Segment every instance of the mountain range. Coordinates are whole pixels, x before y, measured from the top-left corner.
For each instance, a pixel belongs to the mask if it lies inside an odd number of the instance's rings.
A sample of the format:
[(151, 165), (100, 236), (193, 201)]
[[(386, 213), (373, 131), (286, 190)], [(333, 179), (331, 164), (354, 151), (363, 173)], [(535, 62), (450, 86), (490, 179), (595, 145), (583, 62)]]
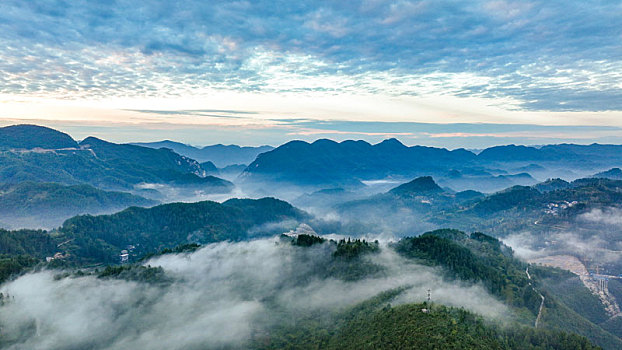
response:
[[(18, 125), (0, 128), (0, 182), (14, 187), (27, 182), (31, 188), (36, 183), (62, 185), (53, 191), (58, 200), (54, 213), (64, 213), (53, 220), (54, 226), (75, 214), (107, 212), (102, 205), (86, 205), (78, 212), (75, 203), (94, 197), (92, 189), (80, 185), (89, 185), (104, 191), (124, 191), (152, 200), (148, 201), (137, 197), (132, 201), (120, 201), (112, 208), (122, 209), (124, 205), (154, 205), (153, 200), (165, 202), (210, 199), (209, 195), (230, 193), (235, 185), (254, 197), (279, 196), (307, 209), (322, 207), (323, 211), (337, 204), (353, 209), (366, 203), (370, 194), (381, 193), (373, 199), (384, 205), (406, 188), (390, 190), (396, 185), (420, 176), (432, 176), (436, 186), (443, 189), (430, 199), (418, 200), (401, 196), (400, 201), (407, 201), (410, 209), (421, 213), (436, 209), (450, 209), (483, 197), (485, 193), (493, 193), (516, 186), (530, 186), (542, 193), (565, 188), (582, 173), (588, 176), (618, 179), (622, 176), (616, 165), (622, 164), (620, 146), (595, 144), (586, 146), (565, 144), (534, 147), (512, 145), (492, 147), (476, 153), (462, 149), (452, 151), (440, 148), (418, 146), (408, 147), (393, 138), (374, 145), (361, 141), (336, 142), (328, 140), (319, 140), (312, 143), (294, 140), (270, 151), (270, 147), (246, 148), (219, 145), (202, 149), (227, 157), (232, 154), (258, 154), (248, 167), (233, 164), (220, 169), (211, 161), (200, 162), (171, 150), (172, 146), (190, 151), (199, 149), (172, 142), (150, 143), (153, 148), (127, 144), (115, 144), (91, 136), (79, 142), (62, 132), (34, 125)], [(13, 211), (6, 208), (0, 212), (5, 218), (0, 220), (7, 227), (16, 227), (10, 224), (29, 217), (48, 215), (43, 207), (29, 202), (30, 198), (22, 194)], [(565, 178), (541, 182), (535, 177), (549, 174)], [(50, 223), (34, 222), (29, 227), (50, 227)], [(21, 208), (32, 208), (30, 215), (16, 214)], [(393, 203), (387, 210), (404, 207), (404, 202), (396, 207)], [(76, 186), (69, 191), (64, 186)]]
[(72, 184), (86, 183), (102, 189), (123, 190), (133, 189), (135, 185), (143, 183), (156, 183), (200, 186), (208, 191), (219, 192), (228, 192), (232, 186), (231, 182), (208, 175), (198, 162), (167, 149), (155, 149), (138, 146), (112, 143), (91, 136), (78, 143), (66, 134), (48, 128), (31, 125), (18, 125), (0, 128), (0, 172), (0, 182), (17, 183), (24, 181), (49, 182)]
[(132, 143), (135, 145), (157, 149), (162, 148), (168, 148), (179, 154), (196, 160), (200, 162), (205, 162), (209, 161), (219, 168), (223, 168), (231, 165), (242, 164), (250, 164), (260, 154), (274, 149), (274, 147), (269, 146), (247, 147), (235, 145), (224, 145), (220, 144), (205, 146), (200, 148), (168, 140), (154, 142)]
[(151, 206), (162, 202), (230, 192), (234, 186), (231, 182), (211, 175), (215, 168), (211, 163), (201, 164), (194, 160), (176, 153), (169, 149), (155, 149), (126, 144), (116, 144), (93, 137), (88, 137), (79, 142), (64, 133), (49, 128), (33, 125), (17, 125), (0, 128), (0, 226), (6, 227), (49, 228), (60, 225), (64, 220), (78, 214), (98, 214), (114, 212), (134, 205)]
[[(266, 195), (273, 189), (286, 189), (290, 186), (299, 187), (303, 192), (334, 188), (361, 189), (372, 180), (388, 179), (403, 182), (418, 176), (433, 176), (440, 185), (457, 191), (470, 190), (491, 193), (515, 185), (530, 186), (546, 179), (559, 177), (568, 181), (622, 165), (622, 145), (579, 145), (565, 144), (536, 147), (510, 145), (492, 147), (476, 153), (463, 149), (449, 150), (441, 148), (418, 146), (407, 147), (394, 138), (373, 145), (363, 141), (344, 141), (339, 143), (323, 139), (313, 142), (291, 141), (274, 149), (270, 146), (250, 147), (216, 145), (198, 148), (171, 141), (135, 144), (116, 144), (92, 137), (77, 142), (67, 134), (43, 127), (31, 125), (19, 125), (0, 128), (0, 182), (17, 182), (26, 180), (70, 184), (87, 183), (103, 189), (122, 190), (132, 189), (138, 184), (159, 183), (177, 185), (196, 185), (206, 188), (206, 192), (226, 192), (231, 190), (233, 184), (215, 177), (221, 175), (251, 189), (263, 188)], [(249, 164), (236, 180), (243, 164)]]
[[(457, 192), (439, 185), (432, 176), (423, 176), (393, 187), (386, 192), (342, 203), (335, 207), (344, 223), (351, 219), (381, 223), (376, 214), (395, 227), (402, 227), (407, 234), (387, 245), (358, 239), (335, 241), (309, 234), (319, 232), (363, 235), (375, 229), (370, 225), (334, 227), (323, 218), (310, 215), (284, 201), (273, 198), (251, 199), (231, 199), (223, 202), (169, 203), (148, 208), (132, 207), (113, 214), (75, 216), (53, 231), (19, 230), (0, 230), (0, 280), (42, 268), (73, 270), (55, 275), (54, 280), (67, 284), (73, 279), (97, 278), (104, 285), (120, 285), (126, 281), (145, 288), (156, 288), (156, 295), (165, 295), (185, 283), (192, 283), (195, 273), (180, 276), (174, 270), (151, 266), (158, 258), (190, 261), (215, 252), (217, 259), (204, 271), (226, 281), (243, 272), (229, 267), (252, 262), (253, 240), (263, 249), (276, 249), (276, 255), (262, 255), (261, 269), (271, 268), (277, 260), (286, 273), (277, 277), (277, 290), (292, 290), (293, 300), (309, 306), (304, 294), (324, 285), (323, 294), (342, 284), (353, 287), (358, 284), (380, 286), (381, 293), (349, 308), (334, 307), (327, 310), (288, 309), (280, 298), (260, 297), (263, 307), (276, 317), (269, 322), (259, 320), (245, 346), (252, 348), (296, 348), (303, 344), (323, 348), (384, 347), (394, 343), (424, 346), (426, 334), (443, 334), (433, 342), (440, 347), (460, 347), (466, 344), (479, 348), (502, 349), (593, 349), (592, 343), (607, 349), (618, 349), (622, 344), (618, 320), (610, 317), (601, 301), (573, 273), (527, 263), (516, 258), (512, 249), (496, 238), (472, 229), (470, 234), (454, 229), (442, 229), (424, 233), (411, 222), (420, 221), (438, 227), (476, 227), (503, 237), (508, 232), (518, 232), (522, 225), (551, 229), (570, 222), (595, 209), (613, 208), (622, 200), (622, 181), (600, 178), (579, 179), (571, 182), (555, 179), (531, 186), (514, 186), (489, 195), (473, 190)], [(469, 312), (435, 303), (408, 303), (409, 293), (418, 293), (406, 278), (401, 286), (383, 286), (410, 275), (395, 275), (394, 269), (411, 274), (422, 267), (431, 268), (438, 283), (452, 284), (483, 293), (506, 312), (504, 322), (485, 320)], [(7, 196), (14, 192), (50, 205), (45, 196), (77, 189), (73, 186), (26, 182), (1, 188)], [(274, 294), (264, 285), (269, 277), (261, 276), (260, 283), (242, 275), (230, 285), (242, 288), (244, 295), (255, 300), (254, 292)], [(317, 196), (349, 196), (346, 189), (318, 191)], [(88, 188), (77, 193), (93, 192), (93, 197), (118, 195)], [(0, 344), (11, 344), (21, 339), (0, 335)], [(622, 297), (616, 281), (611, 281), (611, 295)], [(239, 254), (234, 262), (225, 254), (226, 249), (233, 249)], [(435, 292), (435, 298), (458, 299), (443, 294), (442, 287)], [(275, 241), (255, 241), (269, 236), (278, 237)], [(614, 246), (620, 238), (610, 237), (607, 242)], [(139, 199), (122, 195), (122, 199)]]
[(450, 150), (439, 148), (419, 146), (406, 146), (395, 139), (389, 139), (374, 145), (361, 141), (349, 141), (337, 142), (323, 139), (310, 143), (299, 141), (291, 141), (271, 151), (260, 154), (245, 170), (240, 179), (248, 183), (266, 183), (275, 182), (317, 189), (338, 187), (351, 188), (361, 187), (363, 181), (385, 179), (404, 179), (428, 175), (434, 176), (442, 186), (448, 186), (455, 190), (475, 189), (486, 192), (494, 192), (513, 185), (532, 185), (538, 183), (533, 174), (541, 178), (562, 177), (571, 180), (622, 163), (622, 145), (579, 145), (565, 144), (536, 147), (509, 145), (488, 148), (477, 154), (464, 149)]
[[(622, 181), (600, 178), (584, 178), (569, 182), (559, 179), (553, 179), (531, 186), (515, 186), (490, 194), (469, 190), (458, 192), (439, 186), (432, 177), (423, 176), (384, 192), (367, 196), (355, 195), (344, 190), (333, 192), (320, 191), (297, 199), (301, 207), (333, 222), (333, 226), (317, 227), (318, 232), (326, 233), (337, 231), (353, 234), (362, 231), (369, 235), (388, 234), (399, 237), (417, 232), (446, 227), (487, 232), (495, 236), (504, 238), (527, 232), (531, 238), (528, 244), (534, 249), (542, 249), (547, 243), (549, 249), (597, 256), (611, 249), (607, 254), (615, 254), (615, 247), (622, 244), (617, 229), (616, 215), (622, 208)], [(595, 250), (574, 250), (556, 237), (566, 233), (571, 233), (579, 246), (588, 245)], [(614, 270), (622, 269), (622, 260), (611, 258), (609, 266)]]

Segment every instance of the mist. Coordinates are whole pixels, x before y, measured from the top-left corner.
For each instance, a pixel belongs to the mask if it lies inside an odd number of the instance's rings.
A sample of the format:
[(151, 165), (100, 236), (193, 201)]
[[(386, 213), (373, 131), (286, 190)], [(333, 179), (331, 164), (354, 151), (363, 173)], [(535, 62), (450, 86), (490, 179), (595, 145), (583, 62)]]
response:
[(135, 186), (132, 193), (151, 199), (157, 200), (163, 203), (180, 202), (189, 202), (187, 203), (209, 200), (217, 201), (221, 202), (231, 198), (254, 198), (250, 194), (243, 191), (238, 186), (234, 186), (230, 191), (223, 191), (215, 190), (208, 186), (195, 186), (173, 185), (158, 183), (142, 183)]
[(611, 226), (614, 228), (622, 228), (622, 209), (610, 207), (611, 208), (598, 209), (594, 209), (589, 212), (580, 215), (578, 219), (583, 222), (597, 224)]
[(503, 238), (503, 242), (513, 248), (517, 257), (527, 260), (553, 255), (570, 255), (575, 256), (585, 261), (590, 261), (600, 264), (612, 264), (622, 268), (622, 238), (619, 233), (622, 226), (622, 209), (610, 207), (593, 209), (578, 216), (570, 226), (541, 232), (533, 232), (525, 231), (513, 234)]
[[(130, 205), (120, 206), (116, 205), (112, 206), (106, 206), (102, 205), (97, 207), (73, 208), (64, 208), (64, 203), (58, 203), (57, 208), (41, 209), (29, 209), (27, 214), (19, 215), (10, 215), (0, 211), (0, 228), (11, 230), (24, 229), (34, 229), (51, 230), (61, 226), (66, 220), (78, 215), (104, 215), (113, 214), (128, 208)], [(157, 203), (154, 203), (144, 207), (149, 207)]]
[(508, 309), (480, 286), (445, 281), (439, 269), (418, 265), (397, 255), (393, 250), (383, 245), (380, 253), (363, 258), (382, 267), (382, 274), (356, 281), (345, 281), (325, 275), (324, 267), (332, 256), (333, 246), (327, 243), (301, 248), (275, 237), (236, 243), (224, 242), (207, 245), (193, 253), (160, 256), (144, 263), (151, 266), (161, 266), (172, 282), (163, 284), (97, 278), (93, 275), (58, 278), (58, 271), (44, 271), (25, 275), (1, 287), (0, 291), (11, 296), (4, 306), (0, 307), (0, 324), (8, 349), (130, 349), (166, 349), (245, 348), (256, 334), (269, 332), (271, 328), (310, 312), (321, 312), (332, 315), (389, 289), (407, 287), (391, 304), (424, 301), (430, 288), (434, 302), (463, 307), (488, 317), (502, 319), (509, 314)]

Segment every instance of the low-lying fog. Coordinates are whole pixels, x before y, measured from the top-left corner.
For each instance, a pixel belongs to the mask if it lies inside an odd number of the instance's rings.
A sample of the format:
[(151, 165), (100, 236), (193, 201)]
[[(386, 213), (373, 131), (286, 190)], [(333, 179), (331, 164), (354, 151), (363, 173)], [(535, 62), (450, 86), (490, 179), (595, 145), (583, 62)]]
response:
[(270, 327), (288, 322), (290, 318), (313, 311), (336, 312), (392, 288), (407, 286), (411, 287), (395, 299), (394, 304), (425, 300), (428, 288), (432, 290), (432, 300), (448, 305), (461, 306), (488, 317), (503, 318), (508, 311), (505, 306), (487, 293), (483, 288), (444, 281), (437, 269), (414, 264), (397, 255), (393, 250), (383, 245), (380, 253), (366, 257), (385, 268), (386, 273), (381, 276), (350, 282), (323, 277), (321, 270), (333, 252), (328, 243), (305, 248), (294, 246), (275, 237), (244, 242), (211, 244), (193, 253), (161, 256), (146, 262), (145, 265), (161, 266), (173, 282), (166, 285), (149, 284), (122, 280), (100, 279), (93, 276), (54, 278), (60, 271), (46, 271), (28, 274), (0, 287), (2, 293), (11, 295), (0, 311), (0, 324), (4, 338), (14, 342), (8, 349), (190, 349), (221, 347), (242, 347), (258, 332), (269, 332)]
[(607, 267), (612, 270), (607, 273), (622, 274), (622, 224), (622, 208), (604, 208), (602, 209), (594, 209), (578, 216), (570, 227), (555, 227), (545, 232), (533, 232), (525, 231), (515, 233), (503, 238), (504, 243), (512, 247), (518, 257), (527, 260), (554, 255), (571, 255), (594, 264)]

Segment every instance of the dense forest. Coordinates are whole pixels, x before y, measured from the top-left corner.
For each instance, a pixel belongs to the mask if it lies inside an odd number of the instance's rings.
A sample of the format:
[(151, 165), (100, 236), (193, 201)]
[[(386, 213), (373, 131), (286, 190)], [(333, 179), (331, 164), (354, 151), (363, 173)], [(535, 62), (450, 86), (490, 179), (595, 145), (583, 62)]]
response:
[(394, 306), (389, 303), (404, 290), (398, 289), (385, 292), (331, 317), (322, 319), (316, 315), (299, 318), (287, 325), (281, 325), (273, 329), (258, 333), (251, 347), (257, 349), (428, 349), (539, 349), (599, 349), (583, 337), (558, 331), (546, 330), (537, 330), (526, 326), (512, 327), (505, 327), (493, 324), (463, 309), (451, 308), (427, 302)]
[(408, 257), (417, 259), (423, 262), (443, 266), (451, 277), (474, 282), (482, 282), (491, 293), (503, 299), (505, 303), (520, 308), (524, 308), (536, 314), (539, 305), (540, 299), (529, 284), (525, 271), (527, 265), (513, 258), (509, 248), (501, 245), (497, 239), (480, 233), (474, 233), (469, 236), (459, 230), (437, 230), (417, 237), (401, 239), (394, 247), (400, 253)]
[[(329, 239), (311, 234), (281, 235), (277, 241), (301, 252), (315, 266), (283, 284), (288, 286), (330, 280), (352, 283), (391, 276), (389, 270), (378, 258), (386, 248), (415, 264), (437, 268), (445, 281), (480, 286), (511, 310), (510, 327), (502, 326), (466, 311), (437, 304), (400, 303), (390, 306), (400, 292), (376, 298), (348, 310), (338, 309), (333, 313), (322, 315), (311, 313), (304, 315), (283, 311), (290, 322), (255, 330), (249, 346), (255, 348), (391, 348), (398, 344), (421, 348), (457, 348), (465, 344), (477, 348), (504, 349), (592, 349), (589, 341), (606, 349), (616, 349), (622, 346), (620, 322), (605, 315), (599, 300), (572, 274), (555, 269), (529, 265), (515, 258), (512, 249), (493, 237), (480, 232), (467, 233), (453, 229), (440, 229), (400, 239), (388, 246), (358, 238)], [(148, 285), (166, 290), (180, 281), (160, 266), (151, 266), (149, 261), (165, 255), (192, 254), (213, 242), (239, 242), (278, 234), (294, 228), (303, 221), (327, 226), (286, 202), (271, 197), (257, 200), (233, 199), (223, 202), (172, 203), (148, 208), (132, 207), (112, 215), (83, 215), (70, 218), (57, 230), (0, 230), (0, 281), (5, 281), (28, 271), (58, 269), (57, 279), (91, 277), (110, 283), (119, 280)], [(476, 201), (460, 215), (489, 215), (474, 209), (485, 204), (487, 212), (499, 210), (506, 212), (528, 211), (539, 206), (538, 202), (591, 195), (591, 203), (609, 203), (616, 200), (617, 182), (609, 180), (593, 180), (571, 184), (567, 187), (525, 195), (537, 190), (533, 188), (516, 188)], [(429, 178), (426, 183), (407, 186), (408, 194), (401, 193), (403, 204), (420, 197), (413, 193), (429, 187), (436, 198), (456, 202), (451, 196), (433, 186)], [(614, 281), (611, 292), (619, 294), (622, 288)], [(533, 323), (541, 312), (540, 326), (534, 330)], [(281, 311), (278, 305), (270, 304), (276, 314)], [(128, 260), (119, 259), (124, 250)], [(525, 273), (530, 266), (532, 279)], [(373, 300), (384, 299), (372, 307)], [(423, 335), (437, 334), (427, 340)], [(579, 206), (575, 210), (585, 210)]]
[[(445, 229), (429, 232), (417, 237), (404, 238), (389, 247), (381, 247), (380, 243), (356, 239), (329, 240), (315, 235), (280, 236), (276, 243), (292, 247), (298, 256), (314, 260), (315, 267), (287, 282), (283, 287), (309, 284), (314, 281), (336, 279), (349, 283), (387, 276), (388, 270), (374, 258), (385, 249), (391, 249), (418, 264), (441, 267), (447, 281), (460, 280), (468, 284), (481, 284), (493, 295), (513, 310), (510, 326), (487, 320), (463, 309), (447, 307), (436, 303), (394, 303), (407, 290), (408, 286), (386, 291), (364, 302), (348, 308), (338, 308), (329, 313), (312, 311), (300, 313), (266, 300), (272, 315), (283, 322), (270, 322), (255, 329), (246, 347), (260, 349), (283, 348), (327, 348), (342, 349), (411, 347), (424, 349), (453, 348), (512, 349), (596, 349), (586, 338), (607, 349), (615, 349), (621, 344), (620, 340), (595, 324), (603, 321), (603, 315), (587, 313), (584, 318), (578, 314), (586, 300), (595, 301), (581, 289), (582, 285), (572, 284), (571, 277), (557, 270), (543, 267), (532, 267), (534, 279), (529, 281), (525, 273), (526, 264), (514, 259), (511, 250), (496, 239), (481, 233), (467, 234), (461, 231)], [(59, 271), (56, 279), (93, 277), (105, 281), (120, 280), (149, 285), (164, 292), (180, 282), (179, 278), (169, 274), (165, 268), (151, 265), (150, 260), (169, 255), (198, 253), (202, 245), (182, 242), (149, 254), (138, 264), (120, 265), (76, 270), (72, 273)], [(1, 271), (5, 277), (36, 265), (44, 266), (40, 257), (56, 252), (55, 238), (42, 231), (25, 231), (19, 234), (13, 231), (2, 231), (3, 242), (14, 248), (3, 252)], [(239, 210), (245, 207), (254, 219), (274, 218), (275, 213), (257, 211), (256, 202), (231, 201), (231, 206)], [(547, 299), (541, 328), (533, 329), (533, 323), (541, 300), (534, 287), (543, 292)], [(36, 247), (21, 247), (25, 237), (33, 237), (41, 243)], [(271, 206), (282, 209), (283, 204), (271, 202)], [(213, 207), (213, 203), (205, 203), (203, 209)]]
[(59, 229), (51, 231), (37, 230), (8, 230), (0, 229), (0, 263), (0, 281), (4, 281), (9, 277), (37, 264), (45, 262), (46, 258), (54, 258), (48, 265), (54, 267), (75, 267), (104, 264), (117, 264), (121, 262), (119, 256), (123, 250), (132, 250), (128, 255), (128, 261), (137, 261), (145, 256), (182, 245), (203, 244), (227, 240), (236, 241), (248, 238), (248, 232), (255, 226), (270, 223), (276, 223), (276, 231), (265, 230), (262, 235), (270, 235), (279, 232), (283, 226), (277, 223), (292, 221), (285, 225), (291, 225), (308, 215), (285, 202), (271, 198), (255, 200), (230, 200), (222, 204), (208, 201), (195, 203), (177, 203), (162, 205), (151, 208), (132, 207), (116, 214), (95, 216), (89, 215), (77, 216), (66, 221)]
[[(95, 216), (83, 215), (67, 220), (59, 230), (66, 238), (74, 240), (70, 244), (73, 254), (82, 259), (98, 262), (116, 262), (120, 251), (131, 245), (135, 247), (134, 254), (138, 257), (186, 243), (197, 243), (201, 244), (229, 240), (235, 241), (248, 238), (248, 233), (253, 227), (268, 223), (277, 223), (285, 221), (296, 221), (307, 215), (285, 202), (270, 197), (256, 200), (244, 199), (246, 200), (231, 199), (221, 204), (216, 202), (208, 201), (193, 203), (175, 203), (162, 205), (147, 209), (136, 207), (129, 208), (116, 214)], [(281, 227), (277, 225), (277, 231), (266, 230), (263, 235), (276, 234)]]
[(622, 341), (615, 331), (615, 325), (605, 329), (597, 324), (604, 321), (603, 307), (594, 295), (570, 273), (547, 267), (531, 266), (532, 275), (537, 278), (529, 281), (525, 271), (528, 265), (513, 257), (512, 251), (495, 238), (477, 232), (469, 235), (457, 230), (444, 229), (429, 232), (417, 237), (405, 238), (396, 243), (393, 247), (400, 253), (419, 262), (442, 266), (448, 277), (483, 284), (491, 294), (495, 295), (514, 309), (517, 322), (527, 325), (535, 320), (541, 300), (540, 293), (545, 296), (545, 301), (541, 326), (546, 329), (570, 331), (587, 337), (598, 345), (608, 349), (616, 349), (622, 346)]

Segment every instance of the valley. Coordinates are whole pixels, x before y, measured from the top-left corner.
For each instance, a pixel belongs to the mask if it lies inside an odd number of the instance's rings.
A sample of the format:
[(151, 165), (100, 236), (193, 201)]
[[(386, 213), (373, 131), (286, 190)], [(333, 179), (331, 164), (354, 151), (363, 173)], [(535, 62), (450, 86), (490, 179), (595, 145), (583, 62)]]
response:
[[(203, 163), (169, 149), (115, 144), (91, 137), (79, 142), (53, 130), (27, 126), (1, 129), (5, 134), (19, 131), (20, 141), (7, 141), (2, 151), (0, 201), (0, 248), (0, 326), (0, 347), (11, 349), (41, 347), (41, 340), (78, 331), (75, 324), (56, 325), (38, 309), (51, 300), (61, 308), (43, 308), (63, 319), (80, 318), (100, 326), (70, 340), (60, 348), (152, 347), (151, 332), (179, 332), (189, 321), (211, 329), (206, 335), (199, 332), (172, 346), (176, 348), (335, 348), (384, 347), (394, 343), (455, 348), (459, 344), (491, 349), (564, 348), (569, 343), (582, 349), (622, 347), (619, 304), (622, 299), (622, 241), (620, 221), (622, 182), (616, 177), (617, 147), (580, 169), (590, 176), (569, 178), (555, 169), (583, 162), (583, 154), (593, 155), (583, 147), (497, 148), (479, 152), (408, 147), (393, 139), (374, 145), (358, 142), (289, 143), (259, 154), (247, 167), (236, 166), (238, 176), (203, 157)], [(44, 132), (50, 145), (22, 139)], [(85, 309), (111, 307), (111, 312), (98, 311), (97, 322)], [(572, 161), (561, 166), (555, 152), (561, 152)], [(304, 164), (290, 153), (308, 152)], [(416, 166), (405, 166), (400, 157), (410, 157)], [(74, 300), (85, 307), (69, 314)], [(173, 144), (179, 152), (201, 151)], [(172, 303), (185, 300), (179, 311), (171, 308)], [(548, 173), (556, 178), (537, 180), (541, 173)], [(533, 171), (539, 175), (523, 175), (512, 171)], [(421, 160), (433, 156), (435, 166)], [(164, 323), (157, 320), (166, 314), (171, 319)], [(133, 320), (150, 324), (139, 328)]]

